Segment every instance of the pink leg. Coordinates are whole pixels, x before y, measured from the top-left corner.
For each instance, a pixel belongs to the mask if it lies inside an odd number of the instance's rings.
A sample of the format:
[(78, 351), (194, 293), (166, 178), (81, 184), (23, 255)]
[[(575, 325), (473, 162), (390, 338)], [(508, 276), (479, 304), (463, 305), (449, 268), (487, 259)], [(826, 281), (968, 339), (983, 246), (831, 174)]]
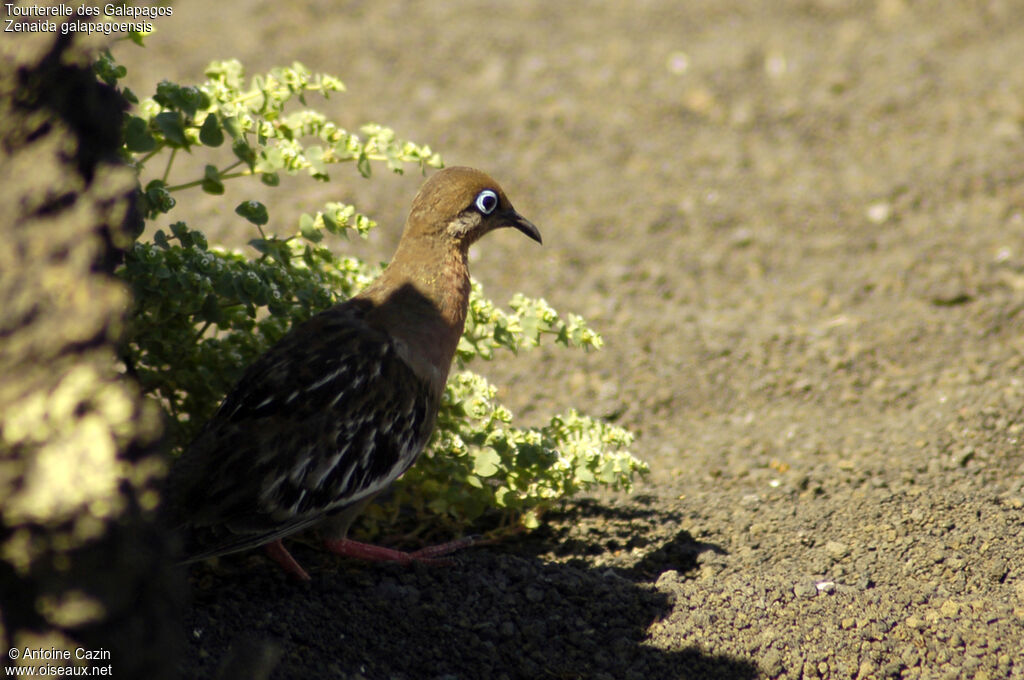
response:
[(311, 581), (310, 577), (283, 545), (281, 540), (279, 539), (271, 543), (266, 544), (266, 550), (269, 557), (279, 565), (281, 566), (284, 571), (302, 581)]
[(359, 542), (348, 539), (329, 539), (324, 542), (327, 549), (339, 555), (372, 561), (391, 561), (407, 564), (414, 562), (439, 564), (446, 562), (436, 558), (473, 545), (480, 542), (476, 537), (467, 537), (428, 547), (412, 552), (406, 552)]

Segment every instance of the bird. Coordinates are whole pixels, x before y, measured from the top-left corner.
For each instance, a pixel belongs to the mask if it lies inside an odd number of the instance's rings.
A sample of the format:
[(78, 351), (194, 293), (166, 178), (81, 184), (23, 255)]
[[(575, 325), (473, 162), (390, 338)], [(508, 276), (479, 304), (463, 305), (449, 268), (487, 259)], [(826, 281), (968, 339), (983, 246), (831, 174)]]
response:
[(542, 244), (539, 228), (517, 212), (498, 183), (484, 172), (466, 167), (448, 167), (427, 178), (415, 197), (394, 256), (378, 277), (359, 293), (299, 323), (251, 364), (189, 446), (174, 463), (168, 478), (168, 497), (183, 553), (182, 564), (260, 547), (287, 572), (305, 582), (311, 578), (282, 543), (282, 539), (316, 526), (330, 552), (369, 560), (430, 561), (473, 543), (465, 538), (409, 553), (348, 539), (350, 524), (368, 504), (413, 465), (430, 439), (458, 342), (463, 332), (471, 286), (468, 259), (468, 247), (492, 230), (509, 227)]

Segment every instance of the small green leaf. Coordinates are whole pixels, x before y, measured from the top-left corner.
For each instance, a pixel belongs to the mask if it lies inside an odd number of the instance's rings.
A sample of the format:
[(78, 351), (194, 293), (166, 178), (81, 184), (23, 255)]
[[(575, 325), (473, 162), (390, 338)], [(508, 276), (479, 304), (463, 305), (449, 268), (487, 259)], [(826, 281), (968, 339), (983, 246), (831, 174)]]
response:
[(179, 221), (169, 225), (172, 235), (180, 240), (187, 237), (189, 233), (187, 226), (184, 222)]
[(315, 219), (309, 214), (304, 213), (300, 216), (299, 223), (299, 230), (303, 237), (307, 240), (315, 243), (321, 241), (323, 237), (322, 232), (315, 227)]
[(200, 88), (193, 86), (188, 86), (184, 87), (179, 87), (174, 98), (175, 103), (181, 110), (187, 114), (190, 119), (193, 118), (198, 110), (208, 108), (210, 104), (209, 98)]
[(239, 139), (242, 135), (241, 127), (236, 117), (232, 116), (225, 116), (220, 119), (220, 122), (224, 130), (234, 139)]
[(509, 505), (511, 489), (504, 484), (494, 491), (494, 500), (499, 507), (506, 507)]
[(199, 136), (200, 140), (204, 145), (212, 147), (218, 147), (224, 142), (224, 135), (216, 115), (211, 113), (205, 119), (200, 129)]
[(586, 484), (591, 484), (596, 481), (593, 472), (584, 464), (579, 464), (576, 469), (576, 478)]
[(477, 450), (473, 455), (474, 461), (473, 473), (485, 477), (490, 477), (497, 473), (502, 459), (495, 449), (488, 447), (484, 447)]
[(357, 162), (357, 169), (363, 177), (370, 178), (372, 170), (370, 164), (368, 156), (364, 152), (359, 155)]
[(257, 201), (251, 200), (240, 203), (235, 209), (235, 212), (257, 226), (261, 226), (267, 223), (269, 219), (268, 213), (265, 205)]
[[(254, 239), (249, 241), (249, 244), (262, 254), (269, 256), (281, 264), (287, 265), (290, 261), (290, 254), (286, 242), (275, 237), (264, 239)], [(261, 299), (255, 300), (261, 304), (265, 304), (265, 300), (267, 293), (264, 289)]]
[(253, 166), (254, 172), (267, 174), (276, 172), (285, 168), (285, 161), (283, 153), (278, 147), (264, 148), (259, 154), (258, 158)]
[(252, 168), (256, 158), (256, 153), (252, 147), (248, 144), (244, 138), (238, 137), (232, 142), (232, 150), (235, 156)]
[(127, 72), (125, 67), (118, 65), (109, 51), (104, 50), (94, 63), (93, 68), (96, 74), (107, 84), (111, 86), (116, 86), (119, 79), (124, 77)]
[(179, 112), (175, 111), (167, 111), (158, 114), (153, 118), (158, 128), (163, 134), (169, 145), (180, 148), (187, 148), (189, 145), (185, 133), (183, 118)]
[(224, 186), (217, 168), (213, 165), (207, 164), (204, 170), (204, 179), (202, 180), (201, 187), (204, 192), (214, 195), (220, 195), (224, 193)]
[(128, 120), (124, 127), (124, 136), (125, 144), (129, 151), (136, 152), (145, 152), (155, 149), (157, 144), (149, 130), (147, 121), (137, 116), (132, 116)]
[(326, 164), (323, 159), (324, 151), (322, 147), (318, 146), (311, 146), (306, 148), (305, 155), (310, 164), (311, 172), (314, 177), (323, 178), (327, 178), (328, 174)]
[(165, 183), (160, 180), (153, 180), (146, 185), (145, 192), (145, 202), (144, 213), (150, 218), (156, 215), (169, 212), (175, 206), (176, 202), (167, 189)]
[(208, 294), (202, 305), (200, 313), (200, 318), (204, 321), (219, 324), (223, 321), (224, 315), (217, 296), (213, 294)]
[(327, 205), (328, 210), (323, 213), (323, 219), (326, 229), (332, 233), (336, 234), (340, 233), (344, 225), (342, 222), (337, 219), (337, 211), (330, 210), (331, 206), (330, 204)]
[(160, 105), (167, 108), (172, 108), (176, 106), (177, 94), (179, 87), (178, 85), (165, 79), (160, 81), (157, 85), (156, 92), (153, 98)]

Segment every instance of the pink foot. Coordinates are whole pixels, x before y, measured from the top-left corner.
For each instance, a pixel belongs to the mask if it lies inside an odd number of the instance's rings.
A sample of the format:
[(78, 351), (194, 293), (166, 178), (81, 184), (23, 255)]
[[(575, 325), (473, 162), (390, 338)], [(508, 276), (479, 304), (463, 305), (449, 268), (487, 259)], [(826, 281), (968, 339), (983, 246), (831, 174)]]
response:
[(332, 552), (339, 555), (372, 561), (390, 561), (408, 564), (414, 562), (438, 564), (444, 564), (448, 562), (436, 558), (479, 543), (479, 538), (470, 536), (433, 546), (429, 546), (413, 552), (406, 552), (359, 542), (350, 539), (324, 540), (325, 547)]
[(279, 539), (271, 543), (266, 544), (266, 550), (269, 557), (279, 565), (281, 566), (284, 571), (302, 581), (311, 581), (310, 577), (283, 545), (281, 540)]

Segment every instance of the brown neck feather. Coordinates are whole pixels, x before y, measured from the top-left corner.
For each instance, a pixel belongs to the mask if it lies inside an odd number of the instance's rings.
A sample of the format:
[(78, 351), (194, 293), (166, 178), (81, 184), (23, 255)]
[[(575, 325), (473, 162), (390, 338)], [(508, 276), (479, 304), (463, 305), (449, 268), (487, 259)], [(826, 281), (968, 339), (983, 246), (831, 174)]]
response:
[(381, 275), (359, 297), (371, 300), (375, 306), (368, 318), (387, 330), (399, 344), (406, 360), (416, 372), (433, 383), (438, 391), (442, 390), (465, 322), (470, 288), (470, 281), (465, 249), (448, 241), (436, 242), (403, 238), (393, 260)]

